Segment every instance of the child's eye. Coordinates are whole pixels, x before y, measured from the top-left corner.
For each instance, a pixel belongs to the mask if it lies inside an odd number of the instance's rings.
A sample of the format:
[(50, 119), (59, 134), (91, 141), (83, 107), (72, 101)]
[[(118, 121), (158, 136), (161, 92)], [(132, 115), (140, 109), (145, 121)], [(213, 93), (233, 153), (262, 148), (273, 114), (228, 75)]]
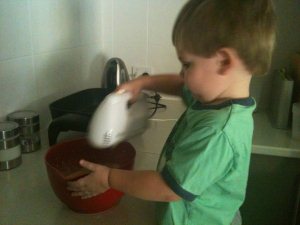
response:
[(192, 63), (182, 63), (182, 69), (185, 70), (189, 68), (191, 64)]

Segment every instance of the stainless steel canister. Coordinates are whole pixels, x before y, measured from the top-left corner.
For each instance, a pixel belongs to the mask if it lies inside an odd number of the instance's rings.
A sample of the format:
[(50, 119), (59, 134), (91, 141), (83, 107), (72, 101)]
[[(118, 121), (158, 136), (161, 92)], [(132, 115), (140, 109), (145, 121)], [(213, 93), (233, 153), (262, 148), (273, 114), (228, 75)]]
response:
[(16, 122), (19, 124), (21, 148), (23, 153), (27, 153), (35, 151), (40, 149), (41, 146), (40, 131), (39, 114), (34, 111), (29, 110), (26, 110), (22, 111), (17, 111), (10, 114), (7, 116), (7, 120)]
[(0, 122), (0, 170), (8, 170), (16, 167), (20, 165), (22, 161), (21, 149), (20, 145), (19, 132), (19, 126), (17, 123), (10, 121), (6, 121), (4, 122)]

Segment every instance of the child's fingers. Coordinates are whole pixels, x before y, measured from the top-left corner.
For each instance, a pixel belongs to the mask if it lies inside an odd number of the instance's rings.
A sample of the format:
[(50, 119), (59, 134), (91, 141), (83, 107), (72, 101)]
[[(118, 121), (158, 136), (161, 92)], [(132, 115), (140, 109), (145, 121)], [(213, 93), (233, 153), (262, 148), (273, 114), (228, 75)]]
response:
[(76, 183), (78, 182), (68, 182), (67, 186), (67, 190), (72, 191), (80, 191), (81, 189), (81, 187)]
[(79, 162), (81, 166), (91, 171), (95, 171), (97, 167), (97, 164), (84, 160), (80, 160), (80, 162)]
[(80, 191), (78, 192), (73, 192), (72, 191), (71, 196), (76, 197), (82, 197), (80, 198), (84, 199), (90, 198), (96, 196), (95, 194), (90, 192), (84, 191)]

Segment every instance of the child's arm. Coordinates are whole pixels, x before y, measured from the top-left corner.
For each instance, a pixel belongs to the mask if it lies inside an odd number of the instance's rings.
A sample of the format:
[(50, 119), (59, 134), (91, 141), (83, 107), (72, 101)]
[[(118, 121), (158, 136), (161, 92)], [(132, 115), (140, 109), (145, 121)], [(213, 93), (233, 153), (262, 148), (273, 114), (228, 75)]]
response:
[(181, 199), (178, 195), (174, 193), (164, 181), (159, 173), (155, 171), (131, 171), (125, 170), (111, 169), (109, 180), (109, 184), (114, 188), (135, 197), (146, 200), (167, 202), (174, 201)]
[(87, 198), (92, 197), (107, 190), (110, 187), (128, 194), (141, 199), (155, 201), (174, 201), (182, 199), (176, 194), (172, 191), (162, 178), (158, 172), (154, 171), (132, 171), (116, 169), (112, 169), (101, 165), (81, 160), (80, 163), (83, 167), (89, 169), (92, 173), (74, 182), (69, 182), (68, 188), (72, 193), (73, 196), (79, 196), (83, 198)]
[(166, 94), (177, 95), (181, 95), (181, 92), (183, 84), (183, 79), (181, 76), (173, 74), (164, 74), (164, 75), (142, 76), (139, 77), (126, 83), (120, 85), (117, 89), (124, 89), (130, 91), (133, 95), (133, 97), (132, 102), (133, 100), (134, 102), (141, 90), (149, 90), (166, 93)]
[(161, 92), (168, 94), (175, 95), (180, 95), (183, 84), (183, 79), (181, 76), (177, 75), (172, 75), (170, 74), (168, 75), (164, 75), (147, 76), (142, 78), (145, 79), (144, 88), (144, 89), (156, 91)]

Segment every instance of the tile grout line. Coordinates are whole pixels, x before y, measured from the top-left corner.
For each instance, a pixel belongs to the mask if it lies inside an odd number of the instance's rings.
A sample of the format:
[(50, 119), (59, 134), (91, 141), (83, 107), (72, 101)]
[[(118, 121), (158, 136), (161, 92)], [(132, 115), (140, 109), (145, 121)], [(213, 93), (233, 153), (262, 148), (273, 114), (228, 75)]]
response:
[(146, 63), (147, 67), (151, 66), (149, 64), (149, 15), (150, 7), (149, 0), (147, 0), (147, 6), (146, 21), (147, 24), (146, 28), (147, 26), (146, 37), (146, 44), (147, 42), (146, 49)]
[(112, 47), (111, 52), (113, 58), (114, 56), (115, 52), (114, 48), (115, 42), (114, 38), (115, 40), (115, 33), (114, 35), (115, 27), (115, 21), (114, 16), (115, 12), (114, 11), (115, 2), (116, 1), (112, 0), (112, 5), (111, 14), (112, 22), (111, 20), (112, 26), (111, 25), (112, 39)]
[[(35, 82), (35, 92), (38, 93), (39, 93), (39, 84), (36, 71), (36, 66), (34, 50), (33, 43), (33, 25), (32, 8), (32, 0), (27, 0), (27, 8), (29, 16), (29, 23), (30, 37), (30, 41), (31, 55), (30, 53), (32, 67), (32, 71), (34, 76)], [(37, 96), (39, 95), (36, 95), (36, 99), (33, 100), (36, 101), (37, 101)], [(35, 106), (36, 108), (38, 107), (36, 106)]]

